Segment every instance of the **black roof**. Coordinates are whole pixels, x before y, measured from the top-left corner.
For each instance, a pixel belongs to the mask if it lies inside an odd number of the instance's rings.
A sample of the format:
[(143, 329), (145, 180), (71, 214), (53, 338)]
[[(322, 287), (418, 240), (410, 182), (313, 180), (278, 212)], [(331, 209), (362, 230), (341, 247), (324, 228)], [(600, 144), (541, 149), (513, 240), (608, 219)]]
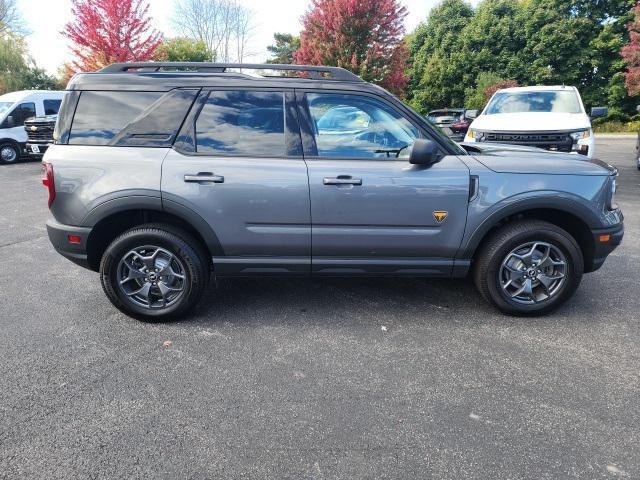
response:
[[(68, 84), (67, 90), (99, 90), (166, 91), (176, 88), (222, 87), (231, 85), (240, 87), (295, 88), (310, 88), (327, 89), (336, 88), (380, 93), (383, 89), (364, 81), (349, 71), (336, 67), (300, 65), (252, 64), (238, 64), (175, 62), (148, 62), (138, 63), (113, 64), (95, 73), (83, 73), (75, 75)], [(305, 78), (298, 76), (281, 76), (262, 74), (257, 76), (246, 73), (247, 70), (256, 71), (279, 71), (283, 73), (303, 73)]]

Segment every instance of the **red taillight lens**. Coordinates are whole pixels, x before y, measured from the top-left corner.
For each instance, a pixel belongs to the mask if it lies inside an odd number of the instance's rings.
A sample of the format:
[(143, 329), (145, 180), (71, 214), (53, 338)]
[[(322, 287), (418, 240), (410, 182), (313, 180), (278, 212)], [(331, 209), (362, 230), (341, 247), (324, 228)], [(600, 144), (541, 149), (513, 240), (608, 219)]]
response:
[(45, 175), (42, 179), (42, 184), (47, 187), (48, 193), (48, 207), (50, 208), (55, 198), (56, 194), (54, 178), (53, 166), (47, 162), (43, 164), (44, 175)]
[(461, 129), (467, 128), (470, 126), (470, 122), (464, 121), (459, 121), (461, 122), (456, 122), (451, 125), (452, 128)]

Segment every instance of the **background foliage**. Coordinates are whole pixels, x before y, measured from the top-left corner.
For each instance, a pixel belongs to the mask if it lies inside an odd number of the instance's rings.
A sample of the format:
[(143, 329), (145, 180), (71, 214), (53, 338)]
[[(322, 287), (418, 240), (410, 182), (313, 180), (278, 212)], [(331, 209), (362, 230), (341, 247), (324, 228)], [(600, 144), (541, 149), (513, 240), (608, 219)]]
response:
[(469, 108), (480, 108), (486, 101), (483, 94), (489, 83), (511, 80), (521, 85), (551, 84), (566, 84), (578, 87), (587, 106), (609, 106), (612, 112), (632, 113), (635, 105), (624, 87), (625, 62), (619, 53), (630, 37), (625, 26), (631, 18), (632, 0), (483, 0), (475, 10), (463, 0), (445, 0), (432, 10), (428, 17), (407, 40), (410, 52), (409, 71), (411, 79), (407, 93), (410, 103), (421, 112), (445, 106), (465, 106)]

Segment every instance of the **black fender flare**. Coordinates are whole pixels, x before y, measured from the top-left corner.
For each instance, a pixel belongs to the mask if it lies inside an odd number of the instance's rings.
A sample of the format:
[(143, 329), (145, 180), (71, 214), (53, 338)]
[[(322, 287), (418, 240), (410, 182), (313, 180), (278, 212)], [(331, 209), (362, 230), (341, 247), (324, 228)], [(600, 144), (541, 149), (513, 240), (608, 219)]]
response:
[(212, 256), (220, 256), (224, 255), (221, 245), (217, 236), (205, 219), (191, 209), (183, 205), (157, 196), (139, 195), (129, 195), (111, 199), (96, 206), (86, 215), (82, 222), (82, 226), (94, 226), (103, 220), (115, 214), (122, 212), (140, 210), (154, 211), (160, 213), (167, 213), (178, 218), (192, 227), (203, 239)]
[(513, 215), (531, 210), (549, 210), (571, 215), (579, 219), (590, 229), (602, 228), (602, 222), (596, 213), (571, 195), (564, 193), (554, 193), (556, 194), (523, 199), (515, 201), (510, 201), (507, 205), (501, 204), (496, 205), (494, 210), (481, 222), (462, 244), (457, 259), (472, 259), (475, 251), (489, 231), (505, 218)]

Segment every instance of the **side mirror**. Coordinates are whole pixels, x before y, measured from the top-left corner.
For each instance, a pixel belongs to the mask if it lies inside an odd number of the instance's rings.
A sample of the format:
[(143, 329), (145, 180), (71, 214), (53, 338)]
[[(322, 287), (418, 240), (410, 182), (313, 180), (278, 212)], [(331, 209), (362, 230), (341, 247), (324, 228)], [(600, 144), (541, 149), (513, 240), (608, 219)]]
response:
[(465, 117), (471, 119), (475, 119), (478, 117), (479, 113), (479, 111), (477, 110), (467, 110), (465, 113)]
[(436, 144), (432, 140), (416, 139), (412, 147), (409, 159), (411, 164), (420, 165), (430, 165), (438, 162), (440, 158)]
[(608, 114), (608, 108), (606, 107), (593, 107), (591, 111), (591, 118), (597, 118), (606, 117)]
[(13, 128), (16, 126), (14, 117), (10, 115), (6, 119), (8, 129), (9, 128)]

